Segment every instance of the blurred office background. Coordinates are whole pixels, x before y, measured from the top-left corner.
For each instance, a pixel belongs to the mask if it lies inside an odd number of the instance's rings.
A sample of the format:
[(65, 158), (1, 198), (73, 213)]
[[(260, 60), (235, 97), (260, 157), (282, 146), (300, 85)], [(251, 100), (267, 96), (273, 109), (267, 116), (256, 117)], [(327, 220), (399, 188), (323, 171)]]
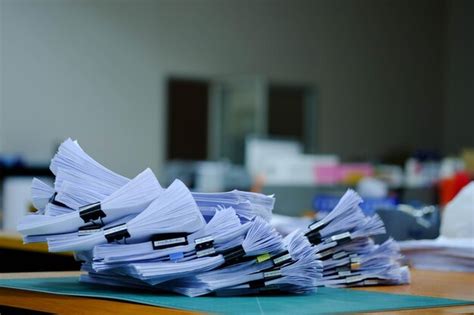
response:
[[(406, 204), (415, 208), (445, 205), (472, 177), (474, 138), (472, 131), (474, 76), (474, 1), (463, 0), (391, 1), (250, 1), (0, 0), (1, 37), (0, 168), (4, 229), (11, 230), (16, 216), (5, 224), (8, 205), (24, 207), (28, 196), (28, 181), (34, 176), (49, 177), (48, 164), (58, 145), (68, 137), (76, 138), (88, 153), (109, 168), (129, 177), (150, 166), (164, 184), (178, 176), (194, 189), (211, 191), (238, 188), (277, 194), (276, 212), (297, 216), (327, 207), (349, 187), (365, 189), (369, 197), (382, 200), (366, 211)], [(436, 236), (440, 220), (433, 218), (436, 231), (429, 235)]]

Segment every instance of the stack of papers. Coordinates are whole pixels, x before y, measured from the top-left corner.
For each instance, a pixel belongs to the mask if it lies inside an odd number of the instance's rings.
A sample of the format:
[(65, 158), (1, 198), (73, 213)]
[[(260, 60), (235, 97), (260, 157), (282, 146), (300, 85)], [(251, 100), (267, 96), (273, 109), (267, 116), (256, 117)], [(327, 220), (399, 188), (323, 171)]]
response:
[(26, 243), (46, 242), (51, 252), (74, 251), (76, 259), (83, 262), (82, 269), (88, 273), (80, 278), (84, 282), (162, 291), (170, 291), (190, 296), (213, 294), (226, 296), (269, 293), (279, 291), (300, 294), (315, 291), (318, 286), (340, 286), (382, 283), (404, 283), (408, 281), (408, 272), (398, 264), (400, 255), (397, 245), (391, 240), (379, 246), (372, 243), (370, 236), (384, 232), (383, 222), (377, 217), (366, 217), (359, 208), (361, 198), (351, 190), (346, 193), (333, 211), (321, 220), (310, 224), (308, 229), (295, 229), (283, 238), (270, 223), (275, 199), (271, 196), (237, 190), (219, 193), (193, 193), (178, 179), (166, 188), (162, 187), (151, 170), (147, 169), (130, 180), (104, 167), (89, 156), (76, 141), (68, 139), (61, 146), (51, 162), (51, 169), (55, 176), (54, 188), (34, 178), (32, 185), (32, 200), (38, 211), (23, 218), (18, 227)]
[(421, 269), (448, 271), (474, 272), (474, 239), (470, 238), (449, 238), (441, 236), (433, 240), (414, 240), (398, 242), (402, 252), (416, 269)]
[(474, 272), (474, 181), (467, 185), (448, 203), (443, 211), (440, 235), (437, 239), (414, 240), (399, 242), (402, 251), (416, 268), (423, 269), (449, 271)]
[(408, 267), (402, 267), (400, 262), (402, 257), (399, 252), (399, 248), (395, 241), (391, 239), (380, 245), (375, 245), (370, 236), (385, 233), (385, 229), (382, 221), (378, 215), (366, 216), (359, 206), (362, 200), (356, 192), (348, 190), (335, 207), (327, 216), (311, 224), (305, 234), (308, 239), (317, 250), (316, 259), (322, 260), (323, 274), (319, 284), (331, 287), (341, 287), (386, 284), (404, 284), (409, 282), (410, 276)]

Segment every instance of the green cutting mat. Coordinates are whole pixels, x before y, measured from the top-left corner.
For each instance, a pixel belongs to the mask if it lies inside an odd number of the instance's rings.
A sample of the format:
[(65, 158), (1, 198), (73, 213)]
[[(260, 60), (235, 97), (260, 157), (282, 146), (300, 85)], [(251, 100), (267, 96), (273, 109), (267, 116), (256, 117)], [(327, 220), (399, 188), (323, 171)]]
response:
[(378, 293), (345, 289), (320, 288), (316, 294), (299, 296), (271, 296), (249, 297), (202, 297), (192, 298), (169, 294), (156, 294), (148, 292), (122, 289), (118, 290), (108, 287), (79, 283), (77, 276), (60, 278), (7, 279), (0, 279), (0, 287), (19, 289), (56, 294), (114, 299), (156, 306), (166, 307), (213, 313), (232, 314), (309, 314), (347, 313), (379, 311), (419, 308), (451, 306), (474, 304), (474, 301), (468, 301), (418, 296)]

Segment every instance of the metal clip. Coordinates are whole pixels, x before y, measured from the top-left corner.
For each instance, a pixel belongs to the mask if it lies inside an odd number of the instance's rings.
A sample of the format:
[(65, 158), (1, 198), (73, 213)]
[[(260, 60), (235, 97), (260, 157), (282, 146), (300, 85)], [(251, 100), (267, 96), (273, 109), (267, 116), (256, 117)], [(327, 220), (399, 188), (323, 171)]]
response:
[(127, 227), (126, 223), (112, 227), (104, 229), (104, 235), (108, 242), (110, 243), (115, 241), (119, 241), (123, 239), (125, 240), (130, 237), (130, 235), (127, 229)]
[(100, 202), (96, 202), (79, 208), (79, 215), (83, 220), (85, 223), (92, 222), (96, 220), (100, 219), (103, 225), (102, 218), (106, 217), (106, 214), (102, 211)]

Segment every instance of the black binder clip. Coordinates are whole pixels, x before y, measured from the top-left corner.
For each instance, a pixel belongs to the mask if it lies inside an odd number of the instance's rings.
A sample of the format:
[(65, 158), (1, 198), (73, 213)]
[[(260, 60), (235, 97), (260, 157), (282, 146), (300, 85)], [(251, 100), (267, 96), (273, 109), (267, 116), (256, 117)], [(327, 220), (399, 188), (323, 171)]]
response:
[(331, 236), (329, 239), (330, 242), (336, 242), (338, 247), (349, 242), (352, 240), (351, 233), (349, 232), (346, 232)]
[(331, 269), (324, 270), (322, 274), (323, 274), (323, 277), (326, 277), (331, 276), (337, 273), (337, 271), (333, 268), (329, 268)]
[(156, 250), (168, 248), (176, 246), (184, 245), (188, 245), (188, 242), (187, 238), (189, 234), (184, 232), (179, 232), (177, 233), (170, 233), (154, 234), (151, 238), (152, 245), (154, 250)]
[(315, 257), (316, 259), (321, 260), (326, 260), (332, 257), (330, 256), (335, 253), (335, 248), (333, 247), (326, 250), (316, 254)]
[(314, 245), (317, 245), (321, 243), (322, 241), (322, 237), (318, 230), (312, 230), (307, 232), (306, 231), (305, 235), (310, 243)]
[(225, 266), (238, 263), (244, 261), (245, 251), (242, 246), (243, 245), (239, 245), (225, 250), (220, 253), (224, 258), (225, 262), (224, 266)]
[(57, 194), (59, 193), (55, 192), (54, 193), (49, 200), (49, 204), (50, 203), (53, 205), (62, 207), (70, 209), (70, 207), (69, 207), (65, 204), (56, 200)]
[(341, 250), (337, 252), (332, 255), (332, 259), (336, 260), (344, 258), (350, 255), (348, 254), (350, 253), (345, 252), (347, 251)]
[(204, 237), (196, 239), (195, 240), (195, 248), (197, 257), (201, 257), (211, 255), (216, 253), (216, 251), (214, 247), (214, 240), (212, 236), (206, 236), (208, 237)]
[(91, 234), (97, 232), (101, 231), (103, 227), (103, 225), (95, 223), (90, 224), (86, 225), (80, 227), (78, 230), (78, 236), (83, 236)]
[(362, 261), (361, 260), (357, 255), (350, 255), (347, 263), (343, 265), (341, 265), (336, 268), (335, 269), (334, 273), (338, 273), (341, 276), (351, 275), (355, 275), (354, 271), (357, 271), (361, 266)]
[(308, 226), (308, 229), (312, 231), (318, 231), (324, 228), (329, 223), (325, 223), (320, 220), (316, 221), (315, 221)]
[(282, 277), (282, 273), (280, 268), (274, 268), (263, 272), (263, 277), (265, 280), (274, 279)]
[(126, 238), (127, 238), (131, 237), (127, 229), (126, 223), (112, 227), (106, 228), (104, 231), (104, 235), (108, 242), (109, 243), (111, 243), (115, 241), (119, 241), (123, 239), (126, 244)]
[(266, 281), (282, 277), (281, 270), (279, 269), (274, 269), (269, 271), (263, 272), (263, 279), (256, 280), (248, 282), (248, 284), (249, 288), (253, 289), (257, 289), (260, 291), (275, 291), (279, 290), (279, 286), (278, 284), (268, 285)]
[(284, 251), (286, 252), (283, 252), (274, 256), (273, 255), (272, 261), (274, 266), (280, 266), (292, 261), (292, 258), (288, 251)]
[(325, 223), (321, 221), (316, 221), (314, 222), (308, 226), (309, 231), (305, 233), (305, 235), (310, 243), (316, 245), (322, 242), (322, 237), (319, 231), (325, 227), (328, 223)]
[(102, 225), (104, 224), (102, 220), (107, 215), (102, 211), (100, 202), (96, 202), (79, 208), (79, 215), (83, 220), (85, 223), (92, 222), (96, 220), (100, 220)]

